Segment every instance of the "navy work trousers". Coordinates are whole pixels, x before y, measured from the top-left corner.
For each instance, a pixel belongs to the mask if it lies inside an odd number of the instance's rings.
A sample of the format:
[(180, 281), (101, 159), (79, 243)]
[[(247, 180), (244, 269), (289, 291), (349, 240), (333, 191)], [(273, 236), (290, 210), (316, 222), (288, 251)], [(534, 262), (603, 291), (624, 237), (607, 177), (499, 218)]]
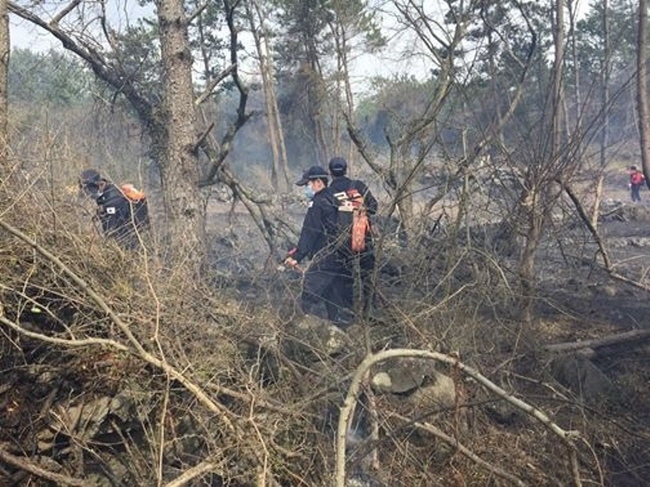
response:
[(344, 261), (333, 256), (329, 256), (318, 262), (314, 262), (305, 272), (301, 300), (301, 308), (304, 313), (314, 315), (329, 320), (338, 325), (344, 326), (350, 323), (352, 318), (353, 298), (353, 279), (351, 270)]

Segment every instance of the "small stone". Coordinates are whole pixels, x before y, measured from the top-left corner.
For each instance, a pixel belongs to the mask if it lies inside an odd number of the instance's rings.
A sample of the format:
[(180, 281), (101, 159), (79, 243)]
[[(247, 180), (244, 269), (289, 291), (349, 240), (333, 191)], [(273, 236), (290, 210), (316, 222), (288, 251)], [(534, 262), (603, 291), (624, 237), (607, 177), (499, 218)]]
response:
[(618, 293), (617, 289), (613, 286), (603, 286), (602, 291), (606, 296), (613, 297), (617, 295)]
[(391, 378), (389, 374), (385, 372), (380, 372), (372, 377), (371, 384), (374, 388), (383, 392), (392, 392), (392, 382)]

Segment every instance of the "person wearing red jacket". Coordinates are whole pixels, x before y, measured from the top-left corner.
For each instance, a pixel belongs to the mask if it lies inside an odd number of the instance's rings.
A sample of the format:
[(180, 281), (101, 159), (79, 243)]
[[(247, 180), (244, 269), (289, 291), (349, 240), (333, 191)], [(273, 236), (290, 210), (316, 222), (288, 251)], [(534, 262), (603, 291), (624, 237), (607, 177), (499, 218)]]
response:
[(629, 173), (630, 177), (629, 182), (629, 187), (631, 191), (631, 198), (633, 202), (641, 202), (640, 193), (640, 187), (644, 184), (645, 180), (645, 176), (642, 172), (638, 170), (636, 166), (631, 166), (629, 169)]

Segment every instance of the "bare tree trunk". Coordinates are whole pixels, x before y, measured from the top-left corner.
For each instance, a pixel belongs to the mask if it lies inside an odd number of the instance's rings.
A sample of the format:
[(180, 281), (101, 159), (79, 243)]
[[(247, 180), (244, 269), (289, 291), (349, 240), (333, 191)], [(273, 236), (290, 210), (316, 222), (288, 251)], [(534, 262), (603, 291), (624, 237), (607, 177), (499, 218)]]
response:
[(647, 81), (647, 70), (646, 66), (647, 56), (647, 47), (646, 49), (648, 16), (647, 9), (647, 0), (639, 0), (638, 34), (637, 45), (637, 100), (638, 122), (640, 137), (640, 141), (641, 157), (643, 172), (646, 177), (646, 184), (650, 185), (648, 168), (650, 163), (650, 108), (648, 104)]
[[(354, 99), (351, 87), (349, 69), (347, 32), (344, 25), (338, 21), (334, 21), (330, 23), (330, 28), (334, 34), (334, 38), (336, 47), (337, 67), (336, 90), (336, 101), (343, 103), (343, 93), (345, 102), (343, 107), (344, 113), (344, 117), (351, 117), (355, 110)], [(337, 115), (333, 122), (333, 134), (334, 152), (337, 154), (343, 154), (343, 150), (341, 146), (342, 138), (341, 120)], [(354, 161), (356, 153), (353, 142), (348, 145), (346, 156), (351, 167), (355, 166)]]
[[(269, 68), (267, 57), (262, 47), (261, 36), (266, 36), (261, 18), (259, 19), (260, 23), (259, 28), (255, 25), (255, 20), (249, 4), (246, 4), (247, 15), (257, 54), (267, 114), (267, 125), (269, 137), (269, 141), (272, 152), (271, 181), (274, 188), (278, 189), (279, 157), (279, 151), (275, 121), (272, 115), (270, 89)], [(263, 31), (261, 34), (259, 30)]]
[[(270, 70), (268, 75), (270, 81), (269, 86), (269, 97), (270, 111), (268, 115), (269, 119), (273, 121), (274, 126), (276, 127), (279, 156), (279, 164), (281, 168), (281, 173), (288, 189), (291, 187), (290, 176), (291, 172), (289, 166), (283, 126), (278, 105), (273, 74)], [(263, 39), (267, 56), (271, 51), (268, 39), (270, 37), (266, 34)], [(274, 63), (269, 63), (269, 67), (271, 71)], [(257, 3), (254, 4), (257, 8)]]
[[(580, 131), (581, 125), (581, 118), (582, 102), (581, 85), (579, 63), (577, 48), (576, 25), (576, 18), (577, 14), (576, 9), (576, 2), (573, 0), (568, 0), (567, 4), (569, 12), (569, 23), (571, 46), (571, 54), (573, 62), (573, 74), (575, 79), (574, 84), (574, 97), (576, 114), (577, 118), (576, 123), (576, 129)], [(582, 141), (580, 138), (578, 142)]]
[[(234, 20), (238, 2), (223, 1), (230, 38), (230, 66), (208, 82), (205, 92), (194, 101), (191, 73), (192, 61), (187, 32), (188, 28), (182, 0), (161, 0), (158, 9), (158, 34), (161, 39), (163, 99), (162, 103), (145, 91), (121, 64), (109, 62), (114, 57), (120, 58), (123, 54), (108, 42), (108, 52), (97, 50), (92, 46), (105, 44), (101, 37), (88, 42), (78, 42), (81, 34), (70, 27), (70, 22), (60, 22), (67, 16), (79, 15), (83, 19), (86, 11), (73, 1), (52, 19), (47, 20), (13, 2), (7, 2), (9, 11), (48, 32), (61, 42), (63, 47), (83, 60), (99, 79), (103, 80), (130, 103), (151, 138), (150, 155), (161, 171), (168, 223), (160, 226), (169, 230), (174, 252), (195, 267), (200, 263), (205, 245), (205, 201), (198, 188), (220, 183), (226, 184), (241, 198), (271, 248), (275, 240), (264, 204), (252, 201), (250, 193), (223, 164), (231, 150), (234, 137), (253, 114), (245, 112), (249, 92), (237, 74), (238, 30)], [(196, 124), (197, 114), (195, 110), (213, 91), (217, 85), (229, 74), (240, 95), (236, 119), (230, 123), (219, 144), (212, 144), (211, 125), (202, 130)], [(203, 178), (199, 178), (199, 151), (204, 152), (210, 161)], [(99, 17), (103, 27), (108, 25), (107, 18)]]
[[(490, 29), (487, 34), (487, 38), (489, 57), (489, 70), (491, 81), (491, 88), (493, 99), (493, 108), (497, 122), (496, 126), (501, 128), (496, 135), (499, 146), (505, 147), (505, 138), (502, 128), (503, 128), (500, 99), (501, 101), (500, 90), (498, 84), (498, 79), (496, 75), (497, 70), (495, 56), (496, 51), (494, 45), (493, 33)], [(465, 151), (463, 155), (467, 155)]]
[[(263, 15), (257, 2), (253, 0), (246, 5), (247, 14), (257, 53), (266, 107), (269, 138), (273, 157), (271, 177), (274, 188), (285, 190), (289, 188), (288, 166), (285, 146), (283, 140), (283, 133), (281, 123), (278, 114), (273, 75), (273, 66), (270, 60), (270, 47), (268, 41), (269, 34), (264, 23)], [(251, 3), (259, 20), (259, 26), (255, 26), (255, 18)], [(281, 181), (283, 188), (278, 186)]]
[(562, 71), (565, 54), (565, 29), (564, 6), (564, 0), (556, 0), (556, 21), (554, 41), (555, 49), (553, 85), (551, 94), (552, 100), (552, 125), (553, 129), (552, 136), (552, 151), (551, 155), (554, 159), (559, 153), (562, 136), (562, 116), (564, 95), (563, 90), (563, 78)]
[(287, 151), (285, 141), (284, 131), (280, 115), (275, 89), (273, 88), (271, 92), (272, 97), (271, 102), (272, 113), (269, 116), (275, 120), (275, 125), (277, 128), (281, 166), (284, 177), (288, 188), (291, 184), (289, 176), (291, 171), (289, 167)]
[(601, 130), (599, 160), (600, 170), (596, 188), (594, 205), (591, 218), (591, 222), (594, 228), (598, 227), (599, 207), (602, 196), (604, 177), (604, 169), (606, 165), (606, 153), (609, 142), (609, 100), (610, 96), (609, 89), (610, 65), (611, 67), (610, 52), (609, 11), (609, 0), (603, 0), (603, 16), (602, 20), (603, 42), (603, 53), (601, 87)]
[(309, 106), (309, 113), (312, 126), (312, 131), (314, 138), (314, 152), (315, 158), (318, 164), (322, 165), (326, 164), (327, 156), (328, 152), (325, 140), (324, 127), (324, 121), (325, 115), (324, 110), (325, 106), (324, 99), (324, 84), (321, 73), (312, 69), (310, 72), (310, 79), (308, 88)]
[(3, 179), (9, 171), (8, 150), (8, 74), (10, 54), (10, 37), (8, 15), (7, 0), (0, 0), (0, 179)]
[(165, 153), (161, 154), (163, 184), (165, 188), (165, 203), (172, 245), (177, 256), (186, 259), (193, 265), (198, 265), (205, 252), (205, 207), (201, 193), (196, 189), (200, 174), (197, 151), (197, 136), (195, 129), (197, 122), (191, 73), (193, 59), (189, 46), (187, 27), (187, 21), (182, 2), (178, 0), (161, 0), (157, 10), (160, 30), (161, 50), (163, 66), (164, 100), (163, 108), (167, 122), (165, 134), (156, 134), (162, 139), (166, 139), (166, 143), (158, 145), (165, 148)]
[[(536, 275), (535, 268), (535, 257), (545, 224), (552, 196), (552, 183), (547, 177), (540, 183), (534, 174), (535, 181), (530, 184), (527, 193), (523, 195), (520, 204), (526, 223), (525, 244), (521, 257), (519, 271), (519, 276), (521, 288), (521, 298), (520, 309), (522, 322), (529, 324), (532, 320), (534, 304)], [(565, 27), (564, 12), (564, 0), (555, 0), (555, 18), (554, 35), (555, 55), (551, 90), (549, 94), (549, 105), (551, 112), (551, 147), (544, 162), (550, 165), (560, 156), (560, 147), (562, 138), (563, 102), (563, 81), (562, 70), (564, 58)], [(537, 173), (544, 174), (549, 170), (539, 167)]]
[[(280, 165), (282, 169), (282, 175), (287, 186), (287, 188), (291, 188), (290, 176), (291, 172), (288, 163), (288, 159), (283, 126), (278, 105), (275, 87), (275, 82), (273, 74), (273, 62), (268, 62), (269, 70), (268, 74), (269, 82), (269, 95), (270, 111), (268, 115), (269, 119), (273, 119), (274, 126), (276, 127), (278, 147), (280, 160)], [(269, 41), (269, 34), (263, 25), (264, 32), (263, 41), (265, 52), (269, 58), (272, 51)], [(255, 8), (262, 26), (262, 13), (257, 0), (251, 0)]]
[[(344, 30), (338, 22), (334, 21), (329, 24), (334, 37), (335, 47), (336, 51), (337, 75), (335, 81), (335, 95), (334, 116), (332, 122), (332, 149), (334, 154), (341, 154), (341, 126), (340, 119), (338, 115), (340, 108), (342, 90), (342, 86), (344, 74), (344, 59), (345, 53)], [(353, 112), (346, 107), (345, 111), (350, 114)]]
[[(279, 143), (275, 117), (273, 116), (272, 97), (269, 85), (270, 79), (269, 67), (266, 63), (265, 59), (261, 57), (260, 62), (261, 75), (267, 113), (267, 123), (269, 135), (269, 142), (271, 146), (272, 154), (271, 180), (273, 186), (277, 191), (279, 182), (279, 175), (282, 171), (280, 159)], [(286, 176), (283, 180), (283, 184), (286, 183)]]

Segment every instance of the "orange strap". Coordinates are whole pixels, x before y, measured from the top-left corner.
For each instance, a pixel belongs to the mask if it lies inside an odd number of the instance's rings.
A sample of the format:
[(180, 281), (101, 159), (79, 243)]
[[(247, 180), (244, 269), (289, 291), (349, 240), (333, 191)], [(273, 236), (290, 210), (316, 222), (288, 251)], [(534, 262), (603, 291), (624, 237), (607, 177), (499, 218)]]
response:
[(143, 192), (137, 189), (131, 184), (124, 184), (121, 186), (121, 190), (126, 197), (133, 201), (137, 201), (144, 200), (146, 196)]
[(360, 252), (365, 250), (365, 240), (369, 227), (369, 222), (365, 211), (355, 211), (353, 215), (353, 220), (351, 236), (351, 250), (355, 252)]

